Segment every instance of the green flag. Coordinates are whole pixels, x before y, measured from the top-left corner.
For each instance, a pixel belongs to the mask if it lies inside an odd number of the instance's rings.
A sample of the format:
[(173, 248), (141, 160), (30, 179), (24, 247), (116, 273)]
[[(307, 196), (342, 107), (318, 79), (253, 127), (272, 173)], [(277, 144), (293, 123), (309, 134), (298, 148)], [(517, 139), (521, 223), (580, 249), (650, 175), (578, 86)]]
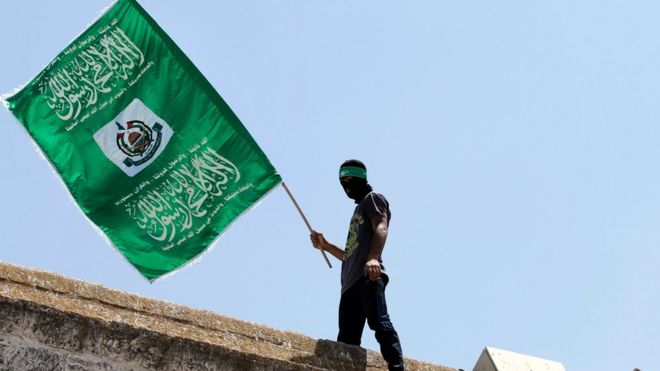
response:
[(31, 136), (62, 179), (81, 210), (141, 274), (152, 281), (181, 267), (204, 252), (229, 225), (281, 182), (281, 178), (248, 132), (221, 97), (187, 57), (135, 0), (119, 0), (59, 54), (39, 75), (17, 93), (4, 102)]

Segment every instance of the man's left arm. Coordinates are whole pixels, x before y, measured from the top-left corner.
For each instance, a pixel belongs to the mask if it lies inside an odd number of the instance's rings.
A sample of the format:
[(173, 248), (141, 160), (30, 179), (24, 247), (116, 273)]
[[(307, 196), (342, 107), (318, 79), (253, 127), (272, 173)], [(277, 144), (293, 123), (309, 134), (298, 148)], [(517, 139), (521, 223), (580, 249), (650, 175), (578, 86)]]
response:
[(380, 259), (387, 238), (388, 230), (388, 222), (387, 217), (376, 213), (370, 220), (374, 233), (371, 242), (371, 247), (365, 267), (365, 272), (373, 282), (375, 280), (381, 275), (381, 267), (379, 259)]

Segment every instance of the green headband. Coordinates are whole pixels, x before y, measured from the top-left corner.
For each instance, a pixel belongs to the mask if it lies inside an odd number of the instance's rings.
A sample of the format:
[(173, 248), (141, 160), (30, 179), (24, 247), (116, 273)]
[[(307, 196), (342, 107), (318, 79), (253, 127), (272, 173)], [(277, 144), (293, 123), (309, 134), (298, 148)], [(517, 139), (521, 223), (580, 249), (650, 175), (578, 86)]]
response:
[(340, 179), (344, 177), (351, 176), (360, 178), (367, 179), (367, 170), (359, 167), (348, 166), (344, 166), (346, 167), (341, 167), (339, 173), (339, 177)]

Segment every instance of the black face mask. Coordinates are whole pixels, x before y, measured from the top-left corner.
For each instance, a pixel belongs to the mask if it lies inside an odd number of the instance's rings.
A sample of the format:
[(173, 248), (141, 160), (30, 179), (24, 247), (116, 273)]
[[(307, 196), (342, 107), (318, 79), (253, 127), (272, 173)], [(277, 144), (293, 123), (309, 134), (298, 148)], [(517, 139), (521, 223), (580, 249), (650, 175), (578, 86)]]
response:
[(368, 193), (372, 191), (372, 187), (368, 183), (366, 179), (354, 177), (348, 177), (340, 180), (342, 186), (344, 190), (348, 197), (354, 200), (356, 204), (360, 202)]

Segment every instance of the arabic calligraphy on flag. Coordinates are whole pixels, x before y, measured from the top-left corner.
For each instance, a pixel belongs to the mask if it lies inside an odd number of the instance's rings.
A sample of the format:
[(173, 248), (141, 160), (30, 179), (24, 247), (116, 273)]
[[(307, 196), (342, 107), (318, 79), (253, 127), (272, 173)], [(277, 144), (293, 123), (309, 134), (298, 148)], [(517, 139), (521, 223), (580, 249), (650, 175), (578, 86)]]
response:
[(119, 0), (66, 48), (26, 86), (4, 102), (24, 127), (55, 169), (82, 211), (141, 274), (151, 281), (183, 266), (203, 253), (228, 226), (282, 181), (280, 176), (246, 129), (225, 102), (187, 57), (135, 0)]

